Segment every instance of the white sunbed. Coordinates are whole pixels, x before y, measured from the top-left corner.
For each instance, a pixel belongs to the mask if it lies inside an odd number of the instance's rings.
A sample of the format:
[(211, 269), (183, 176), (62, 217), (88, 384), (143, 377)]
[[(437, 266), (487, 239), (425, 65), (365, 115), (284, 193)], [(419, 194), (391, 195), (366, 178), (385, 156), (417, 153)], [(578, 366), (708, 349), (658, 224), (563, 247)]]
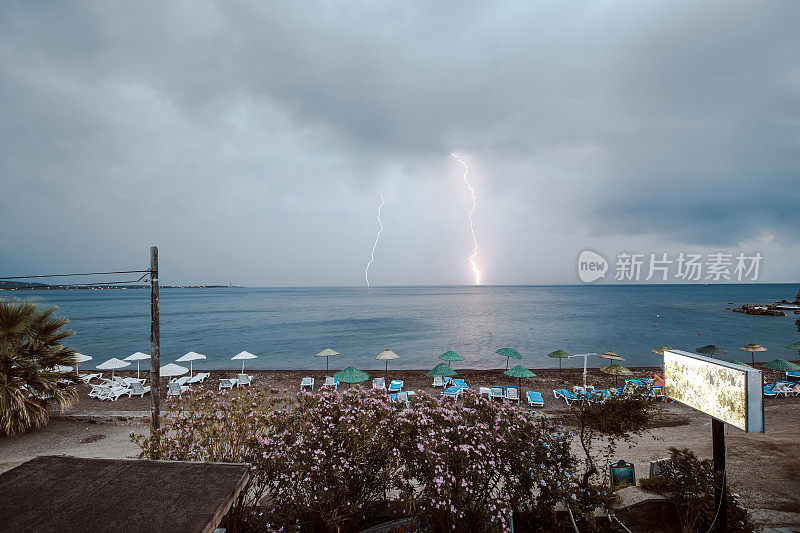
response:
[(126, 394), (130, 397), (131, 392), (132, 392), (130, 388), (123, 387), (119, 386), (115, 386), (99, 385), (99, 395), (96, 397), (101, 400), (105, 400), (116, 401), (120, 397)]
[(442, 376), (436, 376), (433, 378), (433, 382), (432, 386), (435, 387), (444, 387), (444, 381)]
[(506, 387), (506, 391), (505, 400), (508, 401), (516, 401), (518, 404), (520, 399), (519, 395), (519, 391), (518, 387), (514, 386)]
[(170, 382), (168, 385), (167, 397), (176, 396), (180, 397), (182, 393), (188, 391), (189, 387), (181, 384), (176, 381), (174, 382)]
[(250, 386), (254, 378), (250, 375), (244, 374), (238, 374), (237, 377), (237, 385), (240, 386)]
[(490, 399), (495, 399), (505, 400), (505, 388), (500, 386), (492, 386), (490, 392)]
[(187, 385), (204, 382), (210, 375), (210, 373), (199, 373), (190, 378), (184, 383)]
[(398, 392), (395, 399), (396, 403), (403, 404), (404, 404), (406, 408), (410, 408), (411, 404), (409, 398), (409, 393), (407, 392)]
[(180, 377), (177, 377), (170, 380), (169, 384), (171, 384), (175, 383), (181, 386), (183, 386), (187, 385), (187, 384), (191, 378), (188, 376), (184, 376)]
[(236, 386), (238, 382), (238, 378), (220, 378), (219, 381), (219, 390), (226, 389), (231, 389)]
[(300, 388), (301, 392), (305, 387), (309, 387), (313, 393), (314, 387), (314, 378), (312, 377), (304, 377), (301, 381)]
[(487, 396), (487, 398), (490, 398), (491, 392), (491, 388), (489, 387), (479, 387), (479, 395), (482, 396)]
[(150, 392), (151, 388), (150, 386), (144, 386), (140, 381), (134, 381), (130, 383), (131, 394), (130, 392), (129, 397), (133, 395), (139, 396), (143, 398), (144, 394)]
[(379, 389), (386, 390), (387, 386), (386, 388), (385, 378), (374, 378), (372, 382), (372, 389)]
[(84, 383), (88, 384), (94, 379), (100, 378), (102, 374), (98, 373), (92, 373), (88, 374), (79, 374), (79, 379), (81, 379)]
[(326, 387), (331, 387), (335, 389), (336, 390), (338, 390), (338, 386), (339, 382), (336, 378), (330, 376), (326, 376), (324, 384), (321, 386)]

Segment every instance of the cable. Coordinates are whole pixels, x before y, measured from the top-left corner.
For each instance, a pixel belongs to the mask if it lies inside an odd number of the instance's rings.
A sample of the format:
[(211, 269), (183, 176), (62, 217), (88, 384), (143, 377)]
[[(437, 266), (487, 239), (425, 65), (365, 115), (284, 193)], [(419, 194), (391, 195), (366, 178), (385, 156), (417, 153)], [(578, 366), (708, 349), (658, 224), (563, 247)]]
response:
[(144, 273), (148, 274), (152, 272), (149, 270), (131, 270), (121, 271), (99, 272), (84, 273), (64, 274), (37, 275), (5, 277), (0, 277), (0, 280), (25, 279), (36, 278), (63, 277), (78, 276), (101, 275), (116, 274), (139, 273)]
[(708, 531), (705, 533), (710, 533), (714, 528), (720, 512), (723, 503), (727, 497), (727, 492), (725, 489), (726, 485), (727, 463), (723, 470), (722, 483), (722, 495), (713, 520)]

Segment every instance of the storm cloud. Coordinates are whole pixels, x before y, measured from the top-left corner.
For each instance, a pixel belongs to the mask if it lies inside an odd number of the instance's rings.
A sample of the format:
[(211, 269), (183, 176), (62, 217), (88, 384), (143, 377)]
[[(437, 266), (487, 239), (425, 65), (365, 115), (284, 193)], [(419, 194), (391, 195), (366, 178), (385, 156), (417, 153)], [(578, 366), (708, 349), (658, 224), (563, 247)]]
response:
[(621, 250), (648, 252), (739, 250), (764, 253), (764, 281), (795, 281), (800, 275), (800, 54), (800, 6), (791, 2), (579, 2), (556, 4), (522, 2), (255, 2), (5, 3), (0, 14), (0, 270), (7, 274), (143, 266), (149, 245), (160, 245), (165, 281), (271, 285), (360, 284), (374, 235), (378, 193), (385, 195), (384, 233), (369, 275), (374, 284), (469, 283), (468, 195), (450, 151), (469, 159), (479, 199), (475, 219), (485, 283), (573, 283), (576, 254), (587, 247), (612, 255)]

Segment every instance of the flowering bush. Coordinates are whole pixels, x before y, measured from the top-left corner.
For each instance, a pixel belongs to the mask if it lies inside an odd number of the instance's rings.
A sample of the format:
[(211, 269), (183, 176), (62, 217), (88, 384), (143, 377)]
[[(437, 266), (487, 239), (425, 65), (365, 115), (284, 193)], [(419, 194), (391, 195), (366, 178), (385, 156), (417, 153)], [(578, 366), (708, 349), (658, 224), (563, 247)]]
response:
[(381, 503), (385, 504), (387, 492), (393, 487), (399, 456), (395, 448), (396, 426), (393, 409), (385, 393), (354, 388), (340, 393), (329, 390), (314, 394), (300, 393), (293, 404), (270, 413), (265, 420), (267, 431), (253, 440), (252, 464), (270, 481), (267, 486), (268, 504), (264, 514), (269, 516), (274, 526), (292, 526), (306, 530), (351, 531)]

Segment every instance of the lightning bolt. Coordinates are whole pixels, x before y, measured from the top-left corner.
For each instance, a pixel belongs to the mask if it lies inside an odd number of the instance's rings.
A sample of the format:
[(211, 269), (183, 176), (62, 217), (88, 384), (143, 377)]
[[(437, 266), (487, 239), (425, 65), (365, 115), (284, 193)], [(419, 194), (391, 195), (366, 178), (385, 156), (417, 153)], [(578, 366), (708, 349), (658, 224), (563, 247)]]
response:
[(467, 177), (469, 172), (468, 164), (458, 155), (454, 153), (450, 154), (460, 163), (464, 166), (465, 170), (463, 176), (463, 180), (469, 191), (472, 201), (472, 206), (468, 214), (469, 226), (473, 240), (473, 252), (468, 258), (470, 265), (475, 277), (475, 285), (480, 285), (481, 273), (478, 267), (476, 259), (479, 254), (479, 249), (473, 222), (473, 214), (476, 208), (476, 196), (475, 191), (469, 182)]
[(371, 252), (369, 261), (365, 269), (365, 277), (366, 283), (368, 288), (370, 288), (370, 282), (368, 276), (368, 272), (371, 265), (374, 261), (374, 256), (377, 245), (381, 234), (383, 229), (383, 226), (381, 218), (381, 209), (384, 204), (384, 200), (383, 195), (379, 193), (380, 200), (380, 204), (377, 209), (377, 220), (379, 224), (379, 229), (376, 236)]

